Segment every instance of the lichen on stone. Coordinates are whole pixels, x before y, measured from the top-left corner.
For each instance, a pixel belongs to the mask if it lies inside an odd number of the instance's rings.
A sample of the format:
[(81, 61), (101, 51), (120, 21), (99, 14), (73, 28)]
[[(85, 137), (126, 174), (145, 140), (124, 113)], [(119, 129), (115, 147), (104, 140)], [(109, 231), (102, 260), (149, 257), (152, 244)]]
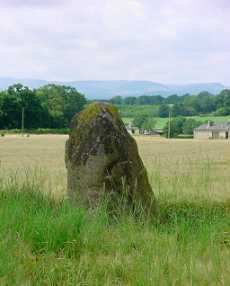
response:
[(137, 145), (135, 140), (127, 131), (122, 121), (116, 108), (110, 104), (100, 103), (93, 103), (87, 106), (85, 110), (75, 116), (72, 121), (69, 139), (66, 144), (66, 165), (68, 173), (68, 191), (69, 195), (72, 199), (79, 198), (91, 205), (96, 204), (97, 199), (105, 192), (108, 194), (116, 194), (121, 197), (125, 192), (127, 193), (132, 205), (135, 200), (141, 203), (145, 209), (153, 209), (155, 205), (152, 189), (149, 183), (146, 170), (138, 153)]
[[(78, 123), (81, 124), (90, 124), (90, 122), (96, 118), (98, 114), (100, 114), (103, 109), (103, 105), (96, 102), (89, 104), (85, 110), (84, 111), (84, 112), (79, 113), (78, 118)], [(114, 118), (118, 118), (119, 115), (116, 107), (111, 105), (107, 105), (109, 106), (106, 106), (106, 112), (109, 112), (112, 117)]]

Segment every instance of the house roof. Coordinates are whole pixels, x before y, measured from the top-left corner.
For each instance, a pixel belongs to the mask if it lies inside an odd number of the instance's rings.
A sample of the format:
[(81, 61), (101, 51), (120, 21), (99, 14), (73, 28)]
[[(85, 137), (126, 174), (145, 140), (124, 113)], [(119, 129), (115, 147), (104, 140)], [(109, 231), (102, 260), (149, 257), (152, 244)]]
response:
[(196, 131), (230, 131), (230, 122), (217, 123), (209, 122), (205, 124), (203, 124), (197, 128), (193, 129)]

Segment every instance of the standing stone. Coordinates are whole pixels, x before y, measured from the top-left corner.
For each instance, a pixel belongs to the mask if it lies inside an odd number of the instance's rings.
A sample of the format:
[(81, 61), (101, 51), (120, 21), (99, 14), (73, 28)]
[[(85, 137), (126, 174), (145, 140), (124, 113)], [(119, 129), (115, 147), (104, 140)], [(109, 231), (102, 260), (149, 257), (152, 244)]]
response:
[(71, 123), (69, 140), (66, 143), (66, 155), (65, 160), (68, 173), (68, 194), (72, 201), (80, 200), (92, 207), (96, 205), (99, 198), (105, 193), (117, 197), (126, 196), (131, 205), (140, 203), (144, 210), (151, 212), (155, 210), (155, 199), (150, 185), (148, 179), (146, 170), (138, 153), (137, 145), (135, 140), (127, 131), (115, 107), (111, 105), (103, 103), (91, 103), (85, 110), (74, 116)]

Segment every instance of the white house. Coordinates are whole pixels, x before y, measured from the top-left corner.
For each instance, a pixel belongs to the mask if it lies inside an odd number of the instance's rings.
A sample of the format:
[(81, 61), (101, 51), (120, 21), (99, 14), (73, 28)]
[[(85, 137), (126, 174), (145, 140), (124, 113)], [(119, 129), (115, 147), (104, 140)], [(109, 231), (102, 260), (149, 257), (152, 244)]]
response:
[(199, 139), (230, 139), (230, 122), (219, 123), (215, 123), (210, 121), (210, 122), (207, 123), (202, 125), (197, 128), (194, 129), (194, 138)]

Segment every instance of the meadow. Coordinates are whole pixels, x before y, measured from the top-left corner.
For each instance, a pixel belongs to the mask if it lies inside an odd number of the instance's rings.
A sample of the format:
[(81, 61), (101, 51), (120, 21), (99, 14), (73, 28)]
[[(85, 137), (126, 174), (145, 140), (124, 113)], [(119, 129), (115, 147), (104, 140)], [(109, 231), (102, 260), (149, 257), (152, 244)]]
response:
[(230, 285), (230, 277), (230, 140), (212, 140), (208, 141), (183, 139), (179, 140), (137, 136), (136, 138), (141, 156), (148, 171), (149, 176), (158, 204), (158, 214), (153, 220), (135, 216), (126, 210), (122, 210), (112, 217), (107, 214), (105, 201), (91, 215), (83, 208), (74, 208), (66, 199), (66, 172), (64, 164), (64, 149), (67, 135), (33, 135), (29, 136), (9, 135), (0, 139), (0, 276), (0, 285), (160, 285)]

